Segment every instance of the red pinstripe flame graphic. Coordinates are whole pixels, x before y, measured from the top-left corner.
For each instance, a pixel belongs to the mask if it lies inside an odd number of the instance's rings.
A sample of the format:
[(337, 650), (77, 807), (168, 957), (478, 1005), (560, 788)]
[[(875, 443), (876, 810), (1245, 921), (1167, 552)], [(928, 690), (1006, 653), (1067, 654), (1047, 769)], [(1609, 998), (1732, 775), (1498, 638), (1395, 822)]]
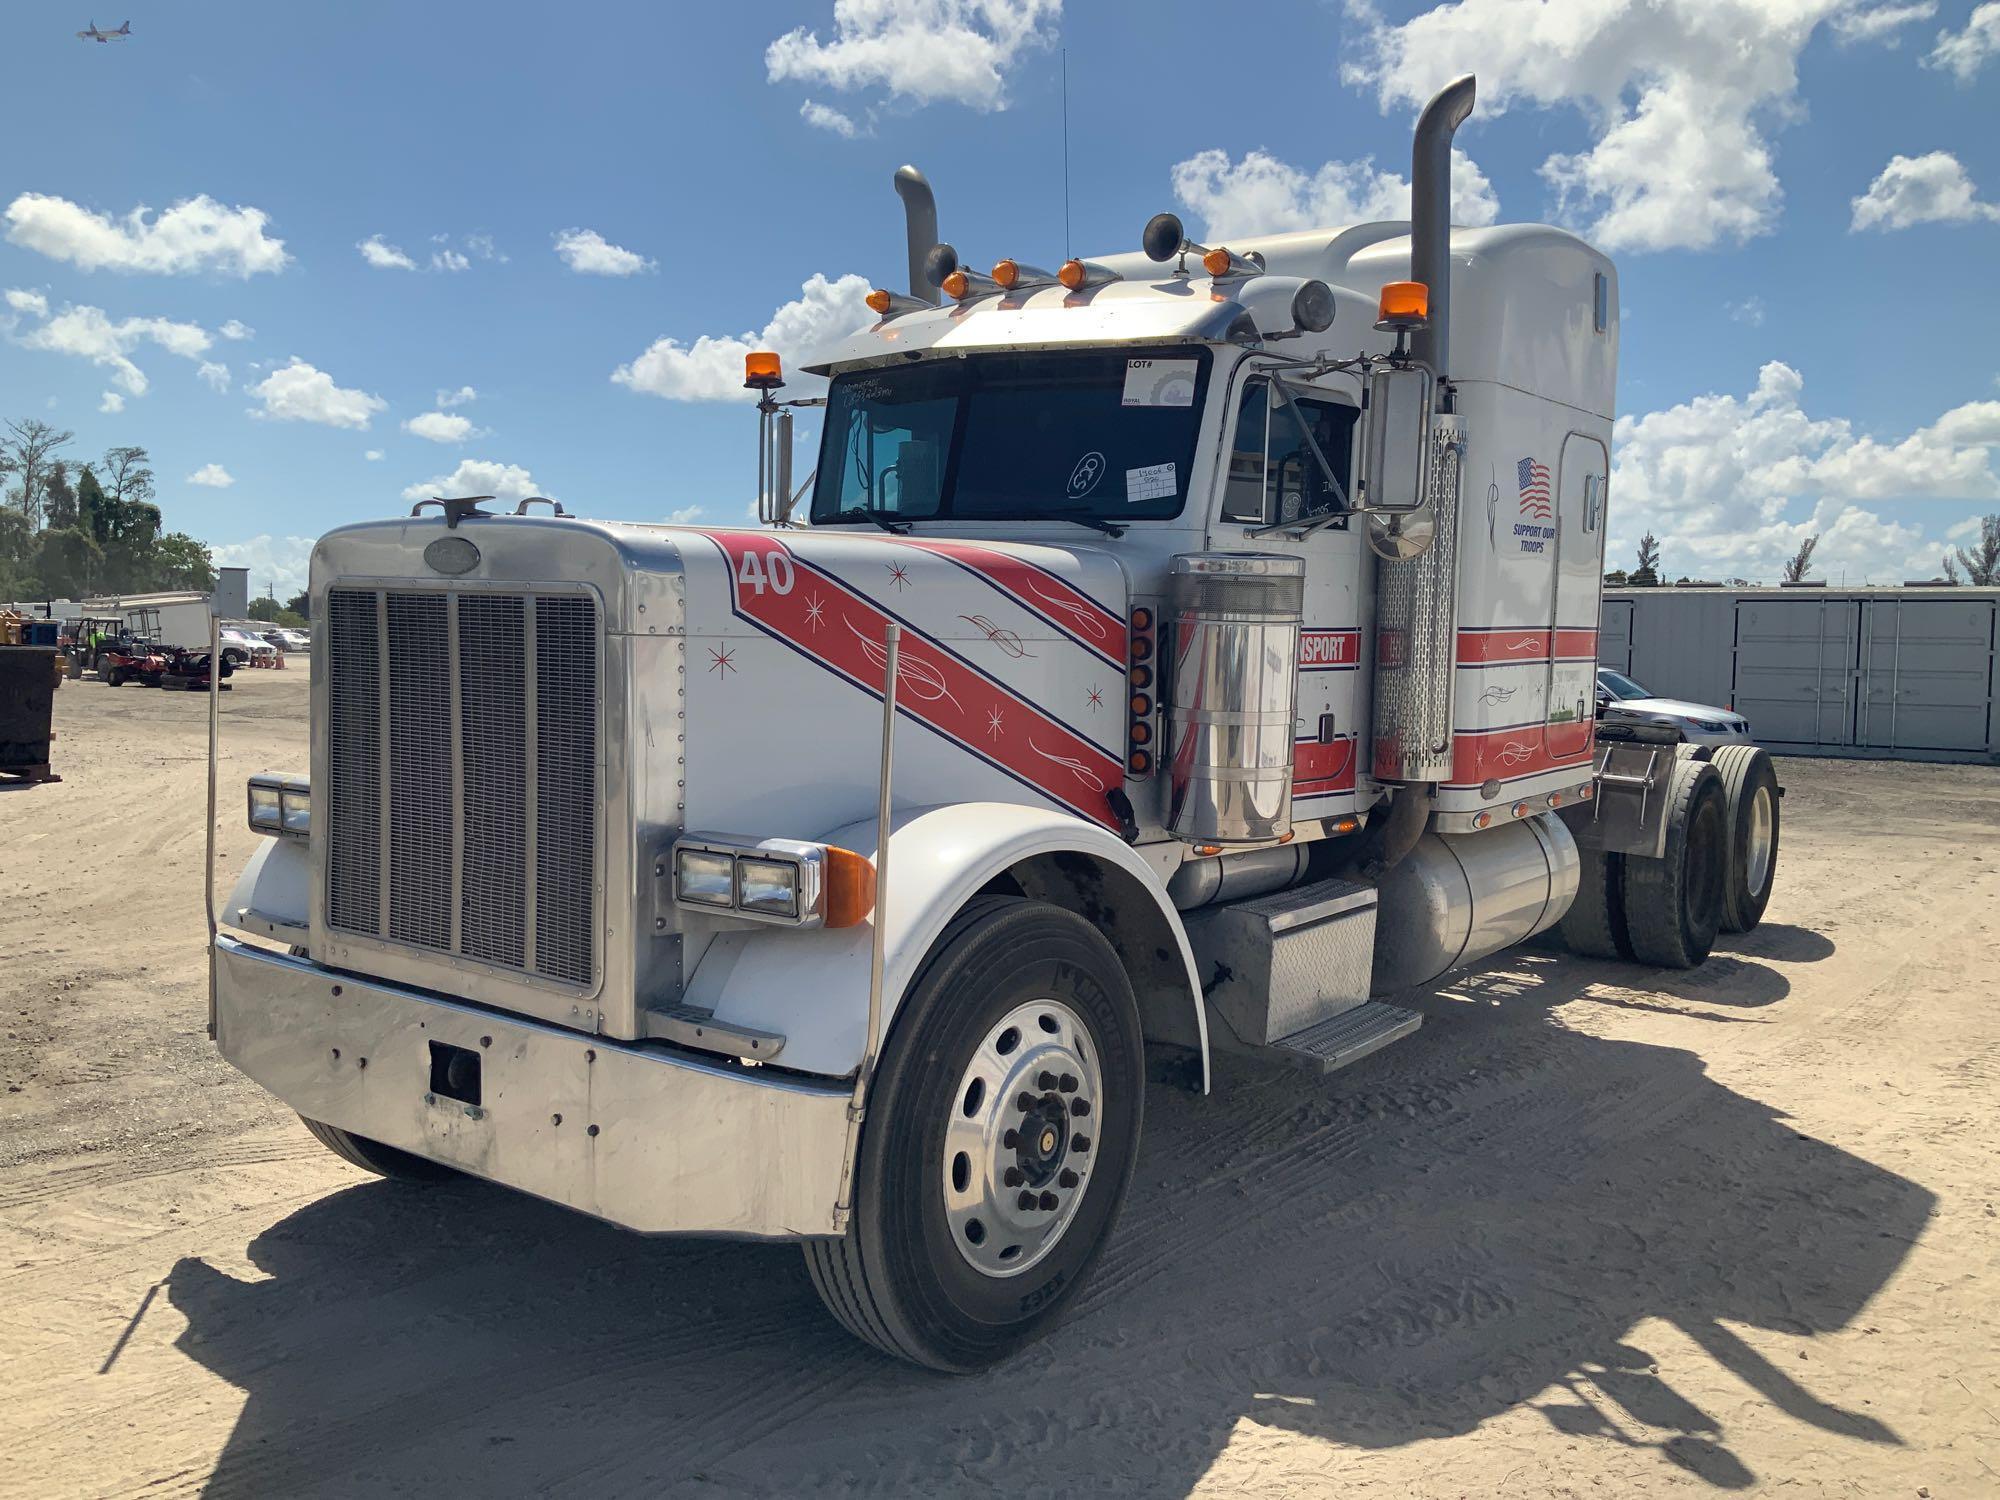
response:
[(1127, 623), (1060, 577), (998, 549), (960, 541), (905, 537), (884, 540), (894, 545), (914, 548), (953, 561), (990, 583), (1063, 632), (1122, 669), (1127, 662)]

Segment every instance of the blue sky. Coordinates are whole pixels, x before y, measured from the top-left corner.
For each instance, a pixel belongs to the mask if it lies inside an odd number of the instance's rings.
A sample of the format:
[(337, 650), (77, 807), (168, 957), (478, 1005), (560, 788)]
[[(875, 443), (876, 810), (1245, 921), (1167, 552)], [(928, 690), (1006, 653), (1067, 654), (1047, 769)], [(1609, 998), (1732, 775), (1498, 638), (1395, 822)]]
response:
[(1051, 264), (1063, 255), (1062, 53), (1069, 69), (1072, 249), (1130, 248), (1150, 213), (1176, 207), (1197, 232), (1295, 227), (1401, 214), (1414, 103), (1456, 70), (1479, 72), (1483, 107), (1464, 131), (1460, 200), (1470, 216), (1565, 222), (1609, 248), (1620, 264), (1624, 318), (1613, 549), (1650, 527), (1664, 539), (1669, 574), (1769, 578), (1800, 536), (1819, 529), (1826, 576), (1891, 580), (1933, 572), (1944, 544), (2000, 503), (2000, 143), (2000, 3), (1965, 0), (1464, 0), (1457, 4), (1106, 5), (1035, 0), (779, 0), (757, 7), (481, 3), (131, 6), (132, 39), (105, 47), (73, 36), (128, 16), (32, 0), (0, 14), (14, 147), (0, 165), (0, 411), (75, 429), (77, 457), (129, 442), (151, 449), (168, 520), (287, 588), (301, 581), (306, 539), (347, 520), (395, 513), (433, 481), (557, 495), (578, 511), (627, 518), (739, 521), (754, 487), (754, 417), (731, 375), (745, 332), (796, 345), (859, 314), (860, 279), (895, 284), (903, 259), (892, 169), (913, 160), (936, 182), (944, 231), (976, 265), (1004, 254)]

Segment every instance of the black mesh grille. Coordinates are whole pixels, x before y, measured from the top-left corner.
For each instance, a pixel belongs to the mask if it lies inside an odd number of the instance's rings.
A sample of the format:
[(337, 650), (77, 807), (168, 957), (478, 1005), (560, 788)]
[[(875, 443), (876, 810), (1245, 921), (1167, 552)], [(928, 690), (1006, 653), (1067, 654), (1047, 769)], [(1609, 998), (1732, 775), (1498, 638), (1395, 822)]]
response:
[(555, 596), (536, 600), (537, 710), (537, 867), (536, 968), (544, 974), (578, 983), (589, 979), (593, 964), (591, 919), (595, 857), (595, 774), (597, 706), (596, 622), (590, 602), (574, 596)]
[(372, 591), (334, 590), (328, 594), (328, 786), (325, 792), (328, 818), (327, 913), (331, 926), (375, 934), (379, 920), (380, 775), (379, 642), (376, 595)]
[(464, 780), (464, 873), (461, 900), (462, 944), (467, 956), (516, 969), (525, 965), (527, 768), (524, 651), (525, 601), (513, 596), (467, 595), (459, 600), (459, 652), (462, 717), (467, 730), (461, 750)]

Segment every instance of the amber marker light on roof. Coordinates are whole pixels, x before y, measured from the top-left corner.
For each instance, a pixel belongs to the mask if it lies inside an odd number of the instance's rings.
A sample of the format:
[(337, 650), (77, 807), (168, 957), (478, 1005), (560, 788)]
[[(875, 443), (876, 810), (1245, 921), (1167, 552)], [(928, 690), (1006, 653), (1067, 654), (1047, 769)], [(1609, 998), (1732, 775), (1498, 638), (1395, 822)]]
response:
[(1411, 281), (1385, 283), (1381, 289), (1378, 305), (1377, 329), (1415, 329), (1426, 325), (1428, 314), (1428, 287), (1424, 283)]

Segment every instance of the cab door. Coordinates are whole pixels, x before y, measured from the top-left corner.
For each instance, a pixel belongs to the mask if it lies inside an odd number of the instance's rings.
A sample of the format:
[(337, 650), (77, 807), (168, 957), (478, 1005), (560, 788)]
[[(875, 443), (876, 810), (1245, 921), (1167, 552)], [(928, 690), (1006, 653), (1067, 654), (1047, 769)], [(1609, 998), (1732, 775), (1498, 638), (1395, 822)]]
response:
[[(1362, 582), (1366, 548), (1361, 519), (1344, 514), (1352, 493), (1360, 390), (1352, 378), (1338, 377), (1311, 383), (1288, 381), (1291, 405), (1274, 395), (1267, 376), (1255, 373), (1238, 385), (1225, 449), (1223, 485), (1211, 526), (1210, 545), (1220, 551), (1255, 551), (1301, 557), (1306, 565), (1294, 735), (1294, 817), (1302, 821), (1333, 816), (1355, 807), (1359, 746), (1365, 742), (1365, 695), (1360, 691)], [(1329, 485), (1301, 429), (1304, 424), (1340, 479), (1339, 491)], [(1297, 524), (1298, 530), (1261, 531), (1279, 522)]]

